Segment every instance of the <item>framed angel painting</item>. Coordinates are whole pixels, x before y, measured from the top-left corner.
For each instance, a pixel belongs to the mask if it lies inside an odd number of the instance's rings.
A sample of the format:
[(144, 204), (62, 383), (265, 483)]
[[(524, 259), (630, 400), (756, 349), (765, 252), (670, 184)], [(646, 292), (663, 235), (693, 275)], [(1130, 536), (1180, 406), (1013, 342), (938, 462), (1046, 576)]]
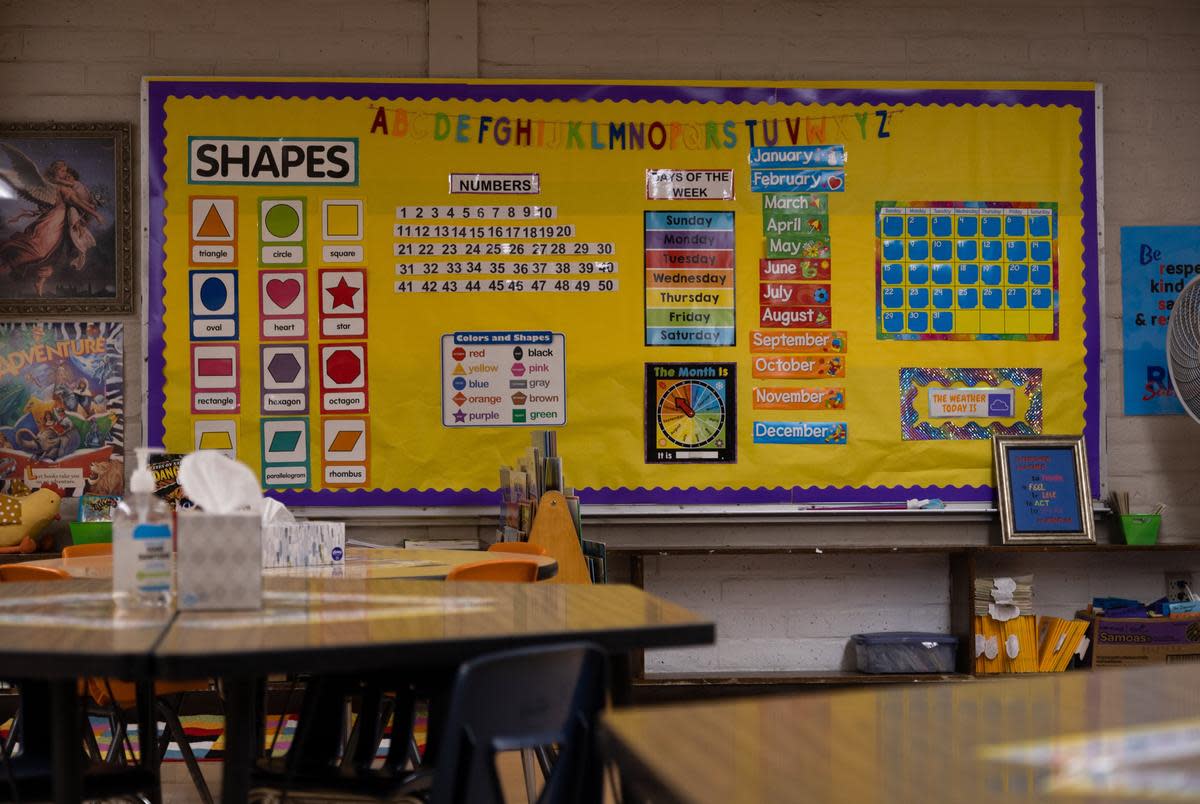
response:
[(134, 279), (131, 131), (128, 123), (70, 123), (36, 124), (0, 123), (0, 314), (20, 315), (123, 314), (133, 313)]

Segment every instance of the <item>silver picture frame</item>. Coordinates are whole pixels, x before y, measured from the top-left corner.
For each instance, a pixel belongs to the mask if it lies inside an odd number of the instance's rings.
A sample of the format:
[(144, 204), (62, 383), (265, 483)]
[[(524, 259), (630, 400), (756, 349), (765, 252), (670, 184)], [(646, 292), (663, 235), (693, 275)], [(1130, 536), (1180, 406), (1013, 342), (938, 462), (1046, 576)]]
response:
[[(1002, 541), (1006, 545), (1037, 544), (1095, 544), (1096, 540), (1084, 439), (1080, 436), (1058, 435), (1035, 436), (994, 436), (992, 442)], [(1054, 523), (1059, 527), (1031, 528), (1027, 516), (1016, 516), (1015, 505), (1041, 502), (1029, 497), (1064, 490), (1044, 488), (1031, 490), (1028, 486), (1014, 489), (1011, 459), (1031, 450), (1070, 452), (1075, 477), (1069, 479), (1052, 473), (1043, 479), (1035, 480), (1039, 485), (1061, 485), (1071, 480), (1071, 517), (1058, 517), (1069, 521)], [(1013, 492), (1024, 495), (1019, 503)], [(1051, 498), (1042, 498), (1048, 505)]]

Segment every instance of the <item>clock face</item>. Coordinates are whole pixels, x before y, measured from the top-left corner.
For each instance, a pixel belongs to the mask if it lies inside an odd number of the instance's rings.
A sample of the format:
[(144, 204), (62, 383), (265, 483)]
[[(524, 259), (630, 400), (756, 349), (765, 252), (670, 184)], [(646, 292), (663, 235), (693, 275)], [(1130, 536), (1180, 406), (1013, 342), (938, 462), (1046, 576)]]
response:
[(673, 445), (685, 448), (694, 448), (709, 445), (716, 447), (725, 447), (724, 430), (726, 421), (725, 384), (723, 380), (681, 380), (659, 382), (656, 415), (659, 443), (663, 446)]

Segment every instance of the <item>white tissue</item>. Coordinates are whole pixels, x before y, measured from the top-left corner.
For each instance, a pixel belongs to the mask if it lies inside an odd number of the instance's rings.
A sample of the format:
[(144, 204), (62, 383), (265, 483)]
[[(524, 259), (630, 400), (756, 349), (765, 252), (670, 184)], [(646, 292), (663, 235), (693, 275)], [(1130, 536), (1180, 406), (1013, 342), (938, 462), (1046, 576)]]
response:
[(185, 495), (207, 513), (223, 514), (245, 511), (259, 512), (263, 506), (263, 498), (258, 478), (249, 467), (216, 451), (210, 450), (201, 450), (187, 454), (182, 460), (178, 474), (178, 481)]
[(1005, 648), (1006, 654), (1010, 660), (1017, 658), (1020, 652), (1020, 644), (1017, 635), (1013, 634), (1007, 637), (1005, 641)]
[(282, 503), (272, 498), (264, 498), (262, 501), (262, 524), (264, 527), (271, 524), (295, 524), (295, 518), (291, 512)]

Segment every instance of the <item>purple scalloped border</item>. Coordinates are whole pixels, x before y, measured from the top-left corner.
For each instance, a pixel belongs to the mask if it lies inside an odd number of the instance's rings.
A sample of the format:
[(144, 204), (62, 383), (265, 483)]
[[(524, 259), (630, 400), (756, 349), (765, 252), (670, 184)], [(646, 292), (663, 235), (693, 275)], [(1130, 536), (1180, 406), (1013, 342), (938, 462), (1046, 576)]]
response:
[[(481, 84), (450, 82), (410, 83), (393, 82), (178, 80), (165, 79), (148, 82), (149, 274), (147, 305), (148, 341), (147, 436), (150, 443), (162, 442), (165, 429), (164, 235), (165, 219), (165, 102), (169, 96), (205, 96), (309, 98), (349, 97), (387, 99), (595, 101), (820, 104), (1001, 105), (1077, 107), (1080, 111), (1082, 216), (1084, 276), (1094, 278), (1084, 284), (1085, 354), (1084, 430), (1092, 497), (1100, 497), (1100, 339), (1097, 204), (1095, 91), (1091, 90), (985, 89), (826, 89), (764, 86), (687, 86), (604, 84)], [(995, 491), (989, 486), (915, 487), (804, 487), (765, 489), (644, 489), (580, 489), (582, 500), (594, 504), (725, 504), (893, 501), (910, 497), (933, 497), (956, 502), (990, 502)], [(272, 496), (292, 505), (346, 505), (461, 506), (496, 504), (499, 492), (487, 490), (378, 490), (273, 492)]]

